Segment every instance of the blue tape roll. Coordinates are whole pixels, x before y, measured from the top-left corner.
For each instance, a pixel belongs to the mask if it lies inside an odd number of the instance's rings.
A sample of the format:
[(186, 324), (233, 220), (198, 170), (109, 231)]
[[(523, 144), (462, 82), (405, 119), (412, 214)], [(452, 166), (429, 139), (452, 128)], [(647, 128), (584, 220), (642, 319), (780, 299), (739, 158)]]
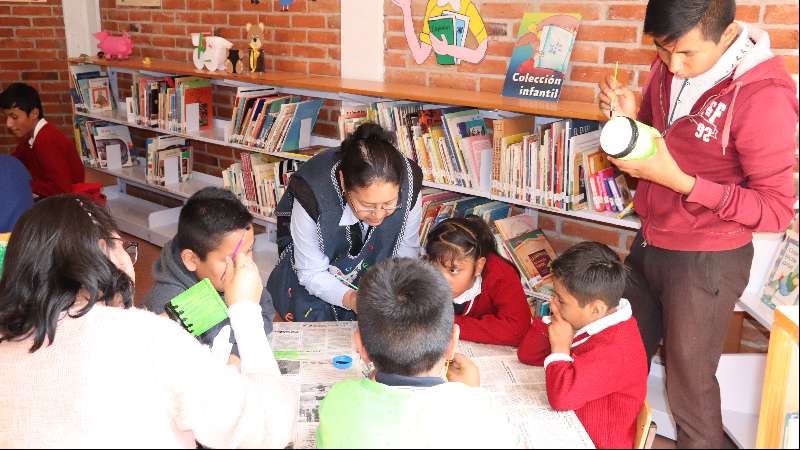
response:
[(338, 369), (347, 369), (352, 367), (353, 360), (352, 357), (345, 355), (340, 355), (332, 357), (332, 364)]

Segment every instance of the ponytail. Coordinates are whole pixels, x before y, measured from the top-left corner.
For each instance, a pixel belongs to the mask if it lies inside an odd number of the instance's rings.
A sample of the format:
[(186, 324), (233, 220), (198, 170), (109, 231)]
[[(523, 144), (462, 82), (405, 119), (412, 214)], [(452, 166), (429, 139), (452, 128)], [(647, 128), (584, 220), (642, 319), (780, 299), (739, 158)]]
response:
[(341, 172), (345, 190), (351, 190), (355, 188), (364, 188), (378, 181), (400, 185), (402, 178), (404, 161), (402, 155), (395, 146), (393, 135), (383, 129), (380, 125), (373, 123), (364, 123), (342, 142), (340, 149), (342, 156)]

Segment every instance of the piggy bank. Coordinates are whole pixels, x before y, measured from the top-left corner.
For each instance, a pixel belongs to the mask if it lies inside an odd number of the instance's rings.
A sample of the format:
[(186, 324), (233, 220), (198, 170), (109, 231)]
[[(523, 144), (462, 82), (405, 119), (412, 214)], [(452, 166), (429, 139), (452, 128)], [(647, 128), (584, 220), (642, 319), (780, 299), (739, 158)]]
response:
[(106, 59), (127, 59), (132, 53), (132, 41), (127, 33), (125, 33), (121, 36), (113, 36), (110, 32), (103, 31), (94, 34), (94, 37), (100, 41), (97, 46), (104, 54)]

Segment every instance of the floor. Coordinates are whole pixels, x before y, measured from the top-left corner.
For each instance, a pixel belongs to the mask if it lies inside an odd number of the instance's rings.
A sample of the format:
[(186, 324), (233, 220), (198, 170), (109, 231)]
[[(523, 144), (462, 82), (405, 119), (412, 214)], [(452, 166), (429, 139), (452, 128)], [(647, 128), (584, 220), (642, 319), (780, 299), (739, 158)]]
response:
[[(136, 293), (135, 304), (138, 304), (153, 284), (152, 269), (154, 263), (158, 260), (161, 249), (150, 243), (129, 235), (124, 235), (124, 239), (139, 242), (139, 257), (135, 266), (136, 276)], [(766, 352), (768, 341), (768, 334), (766, 330), (754, 321), (746, 319), (743, 327), (742, 352)], [(660, 436), (656, 436), (653, 446), (654, 449), (673, 449), (677, 447), (675, 441)], [(733, 443), (729, 442), (726, 448), (736, 448)]]

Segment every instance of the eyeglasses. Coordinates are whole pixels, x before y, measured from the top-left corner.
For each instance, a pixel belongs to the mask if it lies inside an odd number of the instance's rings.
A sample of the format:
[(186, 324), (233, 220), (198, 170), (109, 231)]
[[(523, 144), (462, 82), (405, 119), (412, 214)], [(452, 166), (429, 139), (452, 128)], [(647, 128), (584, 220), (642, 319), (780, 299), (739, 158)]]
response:
[(378, 211), (382, 211), (387, 215), (393, 214), (399, 207), (395, 201), (394, 206), (388, 206), (382, 205), (376, 208), (374, 207), (362, 207), (360, 204), (351, 194), (347, 193), (347, 196), (351, 204), (352, 209), (357, 213), (364, 214), (375, 215)]
[(131, 259), (131, 263), (134, 264), (137, 262), (138, 256), (138, 251), (139, 243), (134, 241), (124, 241), (120, 238), (112, 238), (113, 240), (117, 240), (121, 242), (123, 246), (124, 251), (128, 254)]

